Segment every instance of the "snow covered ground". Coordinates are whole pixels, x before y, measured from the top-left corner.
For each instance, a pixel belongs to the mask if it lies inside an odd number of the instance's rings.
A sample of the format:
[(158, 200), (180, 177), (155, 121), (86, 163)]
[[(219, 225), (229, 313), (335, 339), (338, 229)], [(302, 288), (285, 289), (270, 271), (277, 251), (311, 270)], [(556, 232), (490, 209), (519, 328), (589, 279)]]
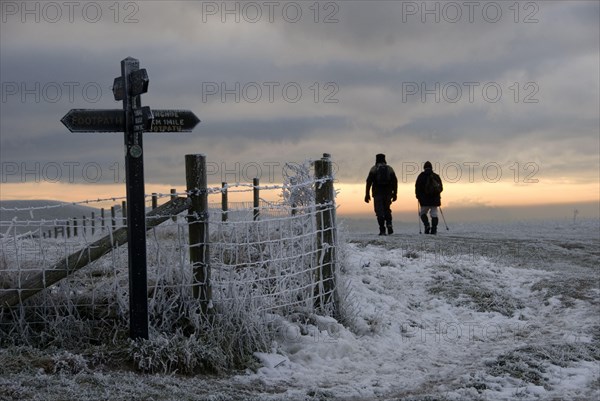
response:
[(557, 222), (500, 223), (453, 225), (448, 232), (442, 224), (438, 237), (419, 235), (416, 226), (398, 224), (394, 236), (381, 237), (363, 232), (341, 233), (343, 264), (339, 266), (345, 321), (313, 316), (304, 321), (282, 321), (278, 339), (271, 353), (257, 353), (259, 369), (223, 377), (136, 374), (127, 368), (90, 369), (87, 355), (68, 355), (59, 350), (4, 349), (0, 351), (0, 400), (441, 400), (594, 400), (600, 398), (600, 292), (599, 287), (600, 221)]

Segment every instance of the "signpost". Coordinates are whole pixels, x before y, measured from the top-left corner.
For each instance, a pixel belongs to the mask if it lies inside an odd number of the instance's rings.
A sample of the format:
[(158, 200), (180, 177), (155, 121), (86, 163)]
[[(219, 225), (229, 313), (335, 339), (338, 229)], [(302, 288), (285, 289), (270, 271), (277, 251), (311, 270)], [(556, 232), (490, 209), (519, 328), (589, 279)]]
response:
[(123, 102), (123, 109), (94, 110), (80, 109), (71, 109), (60, 121), (73, 133), (98, 132), (124, 132), (127, 204), (127, 220), (130, 314), (130, 337), (148, 339), (147, 261), (146, 255), (145, 204), (143, 153), (143, 132), (191, 132), (200, 121), (190, 110), (152, 110), (148, 107), (142, 107), (140, 95), (147, 92), (149, 82), (147, 71), (139, 68), (139, 60), (129, 57), (121, 61), (121, 76), (114, 79), (113, 92), (115, 100)]
[[(124, 113), (122, 109), (109, 109), (105, 110), (83, 109), (72, 109), (60, 120), (71, 132), (80, 133), (119, 132), (124, 132)], [(191, 132), (200, 120), (190, 110), (152, 110), (144, 107), (142, 110), (146, 109), (146, 114), (143, 118), (145, 123), (144, 128), (144, 132)]]

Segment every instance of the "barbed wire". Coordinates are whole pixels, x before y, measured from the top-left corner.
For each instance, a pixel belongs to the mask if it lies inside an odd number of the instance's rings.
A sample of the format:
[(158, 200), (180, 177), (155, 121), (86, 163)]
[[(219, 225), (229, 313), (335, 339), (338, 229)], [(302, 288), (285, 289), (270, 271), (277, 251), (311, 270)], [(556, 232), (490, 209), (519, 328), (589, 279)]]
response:
[[(163, 193), (159, 192), (146, 194), (144, 196), (146, 201), (154, 197), (158, 198), (192, 196), (205, 192), (209, 195), (227, 192), (232, 193), (250, 192), (256, 190), (266, 190), (287, 189), (287, 190), (304, 187), (308, 185), (320, 185), (333, 179), (333, 177), (323, 177), (323, 178), (292, 184), (283, 184), (261, 185), (256, 186), (250, 183), (241, 183), (227, 184), (221, 187), (209, 187), (204, 191), (191, 190), (189, 191)], [(22, 212), (53, 209), (71, 206), (78, 206), (99, 203), (114, 202), (126, 200), (127, 196), (112, 197), (92, 199), (70, 202), (64, 202), (50, 205), (23, 207), (0, 207), (0, 211), (7, 212)], [(53, 202), (62, 202), (60, 201), (50, 201)]]
[(110, 198), (98, 199), (94, 199), (71, 202), (64, 202), (59, 204), (53, 205), (35, 206), (23, 208), (13, 207), (15, 208), (10, 208), (0, 207), (0, 211), (26, 211), (41, 210), (59, 208), (70, 206), (76, 206), (93, 203), (101, 203), (111, 201), (115, 202), (121, 200), (126, 200), (126, 197), (108, 197)]

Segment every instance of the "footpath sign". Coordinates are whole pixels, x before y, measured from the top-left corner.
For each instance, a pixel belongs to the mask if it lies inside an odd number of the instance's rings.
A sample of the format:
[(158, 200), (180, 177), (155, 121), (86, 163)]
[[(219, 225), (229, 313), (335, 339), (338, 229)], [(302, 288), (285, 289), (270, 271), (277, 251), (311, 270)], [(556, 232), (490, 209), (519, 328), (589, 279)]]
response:
[(200, 121), (193, 112), (186, 110), (152, 110), (148, 107), (142, 107), (140, 95), (147, 92), (149, 82), (147, 71), (139, 68), (139, 60), (129, 57), (121, 61), (121, 76), (114, 79), (113, 92), (115, 100), (123, 102), (123, 109), (92, 110), (88, 109), (71, 109), (60, 121), (73, 133), (124, 132), (127, 205), (129, 290), (130, 310), (130, 337), (148, 339), (148, 316), (145, 200), (143, 154), (143, 132), (156, 132), (160, 133), (177, 132), (191, 132)]
[[(65, 115), (61, 121), (71, 132), (80, 133), (119, 132), (124, 132), (124, 111), (121, 109), (98, 110), (88, 109), (72, 109)], [(144, 128), (144, 132), (191, 132), (200, 121), (193, 112), (186, 110), (153, 110), (146, 107), (142, 108)]]

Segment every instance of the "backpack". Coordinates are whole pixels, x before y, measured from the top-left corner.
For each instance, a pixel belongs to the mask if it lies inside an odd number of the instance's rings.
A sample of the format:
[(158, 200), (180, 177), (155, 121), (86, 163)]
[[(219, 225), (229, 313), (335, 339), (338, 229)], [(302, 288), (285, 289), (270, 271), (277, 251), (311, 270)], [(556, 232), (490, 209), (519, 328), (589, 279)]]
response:
[(375, 183), (379, 186), (381, 187), (389, 185), (391, 181), (391, 174), (390, 170), (386, 164), (379, 164), (381, 165), (377, 166), (375, 178)]
[(442, 187), (440, 182), (438, 178), (432, 173), (427, 176), (424, 187), (424, 192), (429, 195), (437, 195), (441, 193)]

